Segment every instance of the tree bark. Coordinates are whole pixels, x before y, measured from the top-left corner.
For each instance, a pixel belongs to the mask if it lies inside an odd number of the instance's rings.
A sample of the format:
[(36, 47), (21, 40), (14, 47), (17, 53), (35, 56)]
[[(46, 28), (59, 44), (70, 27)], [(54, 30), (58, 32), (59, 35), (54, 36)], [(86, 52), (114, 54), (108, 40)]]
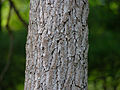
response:
[(87, 23), (88, 13), (88, 0), (30, 0), (29, 26), (28, 33), (26, 45), (26, 62), (25, 81), (25, 85), (24, 90), (87, 90), (87, 79), (88, 67), (87, 63), (88, 45), (88, 27)]

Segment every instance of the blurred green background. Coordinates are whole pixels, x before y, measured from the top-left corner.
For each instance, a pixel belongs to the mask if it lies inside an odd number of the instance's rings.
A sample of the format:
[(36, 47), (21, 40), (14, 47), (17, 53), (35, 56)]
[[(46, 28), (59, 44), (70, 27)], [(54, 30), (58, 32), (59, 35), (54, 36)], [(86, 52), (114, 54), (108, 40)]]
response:
[[(89, 83), (88, 86), (88, 90), (120, 90), (120, 0), (89, 0), (89, 4), (90, 10), (88, 21), (89, 27), (89, 61), (88, 59), (89, 65), (89, 75), (88, 79)], [(24, 81), (25, 61), (25, 47), (27, 32), (27, 26), (29, 18), (29, 0), (1, 0), (0, 3), (1, 11), (0, 16), (1, 16), (0, 20), (1, 24), (0, 35), (0, 90), (23, 90), (24, 88)]]

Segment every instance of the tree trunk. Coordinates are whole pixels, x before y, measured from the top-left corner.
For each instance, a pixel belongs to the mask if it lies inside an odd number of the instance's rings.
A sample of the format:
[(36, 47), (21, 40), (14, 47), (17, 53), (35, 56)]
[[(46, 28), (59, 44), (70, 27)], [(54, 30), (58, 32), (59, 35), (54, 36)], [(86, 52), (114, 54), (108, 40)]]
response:
[(98, 90), (97, 87), (97, 81), (96, 78), (93, 82), (94, 86), (94, 90)]
[(88, 65), (87, 65), (88, 43), (88, 27), (87, 23), (88, 11), (88, 0), (30, 0), (29, 26), (27, 39), (26, 46), (26, 62), (25, 81), (25, 85), (24, 90), (87, 90), (87, 77), (88, 69), (87, 71)]
[(107, 84), (106, 86), (107, 81), (106, 83), (106, 77), (101, 78), (103, 79), (103, 90), (107, 90)]
[(117, 86), (115, 86), (114, 85), (113, 90), (117, 90)]

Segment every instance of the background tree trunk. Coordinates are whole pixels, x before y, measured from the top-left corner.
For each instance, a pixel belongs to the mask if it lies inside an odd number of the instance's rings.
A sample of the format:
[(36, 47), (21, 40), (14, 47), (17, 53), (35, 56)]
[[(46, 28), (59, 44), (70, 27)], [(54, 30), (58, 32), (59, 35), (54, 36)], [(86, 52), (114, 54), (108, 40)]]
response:
[(88, 10), (88, 0), (30, 0), (29, 28), (28, 33), (26, 45), (26, 58), (25, 85), (24, 90), (87, 90), (87, 65), (88, 43), (88, 28), (87, 24)]
[(107, 81), (106, 83), (106, 77), (103, 76), (102, 78), (103, 80), (103, 90), (107, 90), (107, 84), (106, 86)]

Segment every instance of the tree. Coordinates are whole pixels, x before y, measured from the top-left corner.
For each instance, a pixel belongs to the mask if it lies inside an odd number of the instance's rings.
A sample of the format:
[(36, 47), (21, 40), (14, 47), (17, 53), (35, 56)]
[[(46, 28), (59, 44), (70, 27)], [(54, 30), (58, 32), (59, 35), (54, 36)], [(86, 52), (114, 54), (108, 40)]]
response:
[(88, 0), (30, 0), (29, 26), (28, 33), (26, 45), (26, 58), (25, 85), (24, 90), (87, 90), (87, 71), (88, 67), (87, 65), (88, 43), (88, 27), (87, 23), (88, 11)]

